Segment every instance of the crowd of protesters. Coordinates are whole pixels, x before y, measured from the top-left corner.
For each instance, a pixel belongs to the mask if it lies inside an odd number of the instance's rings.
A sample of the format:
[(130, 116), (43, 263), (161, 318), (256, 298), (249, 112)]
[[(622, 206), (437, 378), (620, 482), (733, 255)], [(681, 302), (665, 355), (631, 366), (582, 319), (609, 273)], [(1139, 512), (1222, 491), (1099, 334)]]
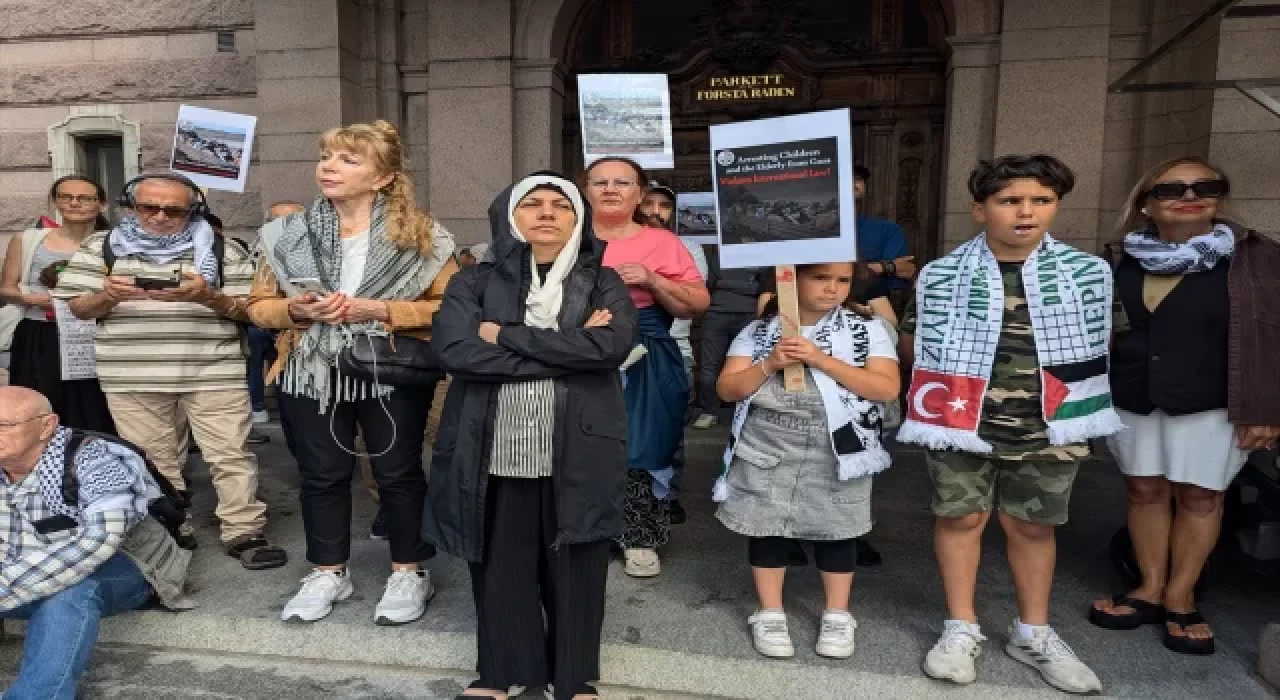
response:
[[(1006, 538), (1018, 613), (1008, 629), (1006, 650), (1064, 692), (1097, 693), (1101, 681), (1048, 624), (1057, 527), (1065, 523), (1078, 465), (1105, 439), (1124, 476), (1140, 587), (1094, 602), (1088, 618), (1108, 630), (1162, 624), (1165, 647), (1184, 654), (1213, 653), (1213, 631), (1196, 606), (1194, 588), (1221, 527), (1223, 494), (1252, 450), (1273, 446), (1280, 432), (1280, 380), (1264, 371), (1267, 350), (1280, 342), (1280, 299), (1266, 290), (1280, 267), (1280, 247), (1229, 217), (1227, 173), (1193, 157), (1169, 161), (1144, 176), (1127, 200), (1120, 259), (1111, 263), (1051, 236), (1055, 215), (1075, 184), (1071, 169), (1052, 156), (1008, 156), (979, 164), (967, 183), (981, 234), (918, 270), (900, 227), (862, 212), (871, 172), (856, 170), (859, 252), (795, 271), (800, 334), (784, 335), (771, 271), (722, 269), (716, 252), (683, 241), (672, 229), (677, 194), (626, 157), (597, 159), (577, 181), (548, 170), (515, 180), (490, 205), (491, 241), (464, 248), (416, 202), (397, 129), (382, 121), (334, 128), (321, 137), (314, 201), (273, 204), (253, 246), (225, 237), (199, 186), (173, 173), (144, 173), (119, 193), (124, 218), (112, 228), (103, 220), (108, 194), (89, 177), (63, 176), (49, 192), (61, 223), (14, 236), (0, 274), (0, 298), (23, 312), (13, 340), (12, 388), (0, 389), (0, 484), (10, 507), (0, 511), (6, 556), (0, 575), (0, 616), (31, 620), (14, 697), (70, 698), (90, 656), (99, 618), (137, 608), (154, 596), (175, 610), (191, 606), (182, 589), (194, 539), (183, 467), (192, 441), (210, 467), (223, 549), (249, 570), (283, 566), (288, 554), (268, 539), (251, 442), (273, 389), (289, 450), (296, 459), (309, 572), (280, 614), (283, 621), (317, 621), (355, 593), (349, 573), (353, 476), (364, 461), (380, 506), (374, 534), (388, 541), (390, 573), (372, 619), (381, 626), (421, 619), (435, 590), (425, 564), (440, 550), (468, 562), (475, 607), (479, 677), (462, 696), (506, 699), (511, 688), (546, 686), (556, 700), (596, 697), (608, 562), (619, 553), (627, 576), (660, 576), (660, 551), (686, 516), (679, 499), (700, 499), (682, 483), (684, 430), (729, 422), (728, 442), (713, 493), (718, 521), (742, 537), (759, 605), (747, 621), (754, 649), (768, 658), (795, 655), (782, 596), (787, 568), (813, 557), (825, 591), (816, 653), (839, 660), (854, 655), (857, 623), (850, 609), (855, 568), (880, 561), (870, 543), (873, 479), (892, 465), (889, 440), (924, 447), (932, 489), (935, 552), (945, 594), (945, 620), (922, 666), (931, 678), (970, 684), (985, 637), (974, 608), (983, 535), (994, 511)], [(97, 379), (61, 382), (56, 304), (80, 319), (97, 320)], [(436, 386), (449, 377), (435, 443), (424, 444)], [(804, 390), (788, 389), (783, 372), (802, 367)]]

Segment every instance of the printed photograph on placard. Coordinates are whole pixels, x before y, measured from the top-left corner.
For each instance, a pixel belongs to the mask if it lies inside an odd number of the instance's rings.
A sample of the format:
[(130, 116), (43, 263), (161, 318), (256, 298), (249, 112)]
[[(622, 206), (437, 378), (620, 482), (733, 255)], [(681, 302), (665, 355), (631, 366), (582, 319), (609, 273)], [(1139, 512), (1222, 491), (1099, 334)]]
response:
[(256, 117), (183, 105), (180, 109), (176, 125), (170, 169), (190, 178), (200, 186), (242, 193), (247, 176)]
[(676, 207), (676, 232), (681, 237), (705, 245), (712, 245), (718, 243), (717, 232), (715, 198), (714, 192), (683, 192), (677, 194)]
[(605, 75), (579, 75), (578, 80), (579, 108), (585, 163), (589, 164), (604, 156), (626, 156), (634, 159), (646, 168), (664, 169), (674, 167), (672, 140), (670, 102), (666, 74), (609, 74)]
[(799, 141), (721, 149), (714, 154), (719, 207), (722, 217), (721, 241), (725, 245), (836, 238), (840, 237), (840, 194), (835, 166), (837, 143), (835, 136)]

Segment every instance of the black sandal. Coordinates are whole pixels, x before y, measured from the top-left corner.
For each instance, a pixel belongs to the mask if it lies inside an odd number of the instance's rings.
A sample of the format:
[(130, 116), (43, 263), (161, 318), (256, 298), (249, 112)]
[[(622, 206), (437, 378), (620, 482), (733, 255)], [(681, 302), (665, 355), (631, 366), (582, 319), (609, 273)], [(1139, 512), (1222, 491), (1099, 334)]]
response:
[[(1208, 623), (1199, 610), (1186, 613), (1167, 611), (1163, 642), (1166, 648), (1177, 653), (1192, 655), (1212, 655), (1215, 650), (1215, 638), (1211, 636), (1206, 639), (1193, 639), (1187, 636), (1187, 627)], [(1183, 636), (1177, 636), (1170, 633), (1168, 623), (1172, 623), (1182, 629)]]
[(262, 570), (281, 567), (287, 563), (287, 554), (282, 548), (269, 544), (265, 537), (259, 534), (237, 536), (226, 543), (225, 548), (227, 554), (238, 559), (244, 568), (250, 570)]
[(1162, 624), (1166, 619), (1166, 611), (1163, 605), (1133, 598), (1125, 594), (1117, 594), (1112, 597), (1113, 605), (1131, 607), (1133, 612), (1122, 614), (1101, 610), (1092, 604), (1089, 613), (1089, 620), (1095, 625), (1104, 629), (1120, 631), (1131, 630), (1147, 625)]

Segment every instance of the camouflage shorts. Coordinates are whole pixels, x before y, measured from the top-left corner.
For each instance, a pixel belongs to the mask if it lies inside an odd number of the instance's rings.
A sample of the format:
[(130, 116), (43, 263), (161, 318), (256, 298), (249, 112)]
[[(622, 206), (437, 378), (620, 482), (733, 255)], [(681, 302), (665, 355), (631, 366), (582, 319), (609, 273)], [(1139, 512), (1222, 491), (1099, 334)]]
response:
[(995, 505), (1001, 511), (1020, 520), (1038, 524), (1061, 525), (1067, 521), (1071, 490), (1078, 470), (1078, 462), (1030, 461), (1003, 460), (960, 452), (928, 450), (925, 456), (933, 485), (932, 511), (938, 517), (960, 517), (979, 512), (990, 512)]

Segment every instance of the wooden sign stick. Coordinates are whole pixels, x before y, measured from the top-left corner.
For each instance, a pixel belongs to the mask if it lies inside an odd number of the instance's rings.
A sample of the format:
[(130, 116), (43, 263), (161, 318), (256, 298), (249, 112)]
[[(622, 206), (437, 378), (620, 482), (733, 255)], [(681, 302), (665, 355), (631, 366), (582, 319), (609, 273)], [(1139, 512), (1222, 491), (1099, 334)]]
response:
[[(800, 326), (795, 265), (780, 265), (775, 267), (776, 286), (781, 336), (785, 338), (800, 335)], [(803, 364), (797, 363), (784, 368), (784, 385), (787, 391), (799, 393), (805, 391), (805, 378)]]

